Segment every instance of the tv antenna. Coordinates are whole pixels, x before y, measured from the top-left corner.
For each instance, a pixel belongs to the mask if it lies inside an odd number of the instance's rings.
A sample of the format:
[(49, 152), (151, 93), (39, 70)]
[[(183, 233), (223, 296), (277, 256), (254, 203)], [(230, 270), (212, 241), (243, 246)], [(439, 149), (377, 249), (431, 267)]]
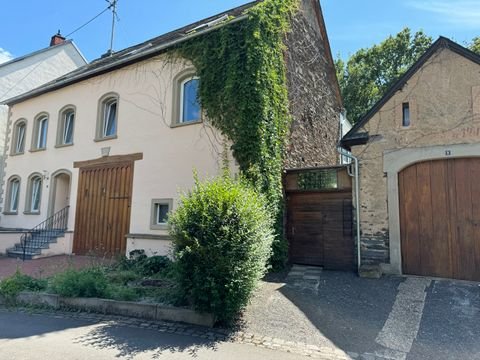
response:
[(108, 10), (109, 8), (112, 12), (112, 27), (111, 31), (110, 48), (108, 52), (110, 56), (113, 54), (113, 48), (115, 32), (115, 24), (118, 19), (117, 12), (117, 4), (118, 0), (104, 0), (109, 3)]

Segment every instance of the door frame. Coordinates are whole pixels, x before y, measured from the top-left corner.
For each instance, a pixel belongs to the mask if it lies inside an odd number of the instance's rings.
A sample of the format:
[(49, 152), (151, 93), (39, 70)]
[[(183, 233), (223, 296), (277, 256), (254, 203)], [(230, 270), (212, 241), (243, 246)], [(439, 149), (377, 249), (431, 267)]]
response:
[[(133, 195), (134, 183), (134, 179), (135, 161), (143, 159), (143, 153), (132, 153), (134, 154), (121, 155), (105, 156), (95, 159), (83, 161), (77, 161), (73, 163), (73, 167), (79, 169), (78, 177), (77, 192), (77, 197), (75, 205), (75, 214), (74, 233), (77, 226), (78, 216), (77, 210), (78, 202), (79, 197), (78, 192), (80, 188), (80, 178), (82, 169), (93, 169), (98, 168), (103, 166), (107, 167), (113, 167), (117, 165), (122, 166), (120, 165), (131, 164), (132, 172), (132, 176), (131, 191), (131, 198)], [(73, 241), (73, 249), (75, 249), (75, 234), (74, 234)], [(128, 221), (130, 227), (131, 217), (131, 212)], [(130, 201), (132, 200), (130, 197)]]
[(399, 187), (398, 174), (405, 168), (416, 163), (431, 160), (437, 160), (455, 158), (469, 158), (480, 157), (480, 144), (455, 144), (449, 145), (430, 146), (414, 148), (406, 148), (394, 150), (385, 150), (383, 154), (383, 170), (387, 175), (387, 192), (388, 214), (390, 264), (386, 265), (383, 269), (385, 273), (401, 275), (403, 274), (402, 266), (400, 220)]
[(56, 182), (56, 178), (60, 175), (68, 175), (69, 179), (69, 185), (68, 189), (69, 199), (69, 206), (70, 204), (71, 194), (72, 176), (72, 172), (66, 169), (60, 169), (56, 171), (50, 176), (50, 187), (47, 214), (47, 218), (51, 217), (54, 213), (57, 186)]

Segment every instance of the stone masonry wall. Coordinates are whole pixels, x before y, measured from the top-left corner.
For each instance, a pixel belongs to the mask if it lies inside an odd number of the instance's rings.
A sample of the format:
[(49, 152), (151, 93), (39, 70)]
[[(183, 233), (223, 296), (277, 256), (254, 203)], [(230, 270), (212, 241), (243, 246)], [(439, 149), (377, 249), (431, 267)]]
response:
[(314, 0), (302, 0), (300, 12), (293, 18), (292, 29), (285, 42), (287, 47), (286, 58), (290, 106), (293, 120), (285, 167), (290, 168), (299, 168), (332, 165), (338, 164), (339, 157), (336, 149), (336, 145), (339, 139), (339, 116), (341, 104), (336, 92), (337, 86), (337, 81), (328, 45), (321, 18), (321, 13), (315, 10)]
[[(480, 139), (480, 66), (469, 60), (445, 48), (438, 51), (427, 62), (408, 82), (401, 91), (397, 92), (360, 131), (368, 131), (370, 136), (369, 144), (353, 147), (352, 153), (360, 159), (360, 185), (362, 258), (365, 263), (389, 263), (389, 237), (387, 203), (387, 178), (383, 171), (383, 156), (386, 151), (397, 149), (425, 147), (437, 145), (479, 143)], [(403, 102), (409, 102), (411, 123), (410, 127), (402, 127), (402, 106)]]

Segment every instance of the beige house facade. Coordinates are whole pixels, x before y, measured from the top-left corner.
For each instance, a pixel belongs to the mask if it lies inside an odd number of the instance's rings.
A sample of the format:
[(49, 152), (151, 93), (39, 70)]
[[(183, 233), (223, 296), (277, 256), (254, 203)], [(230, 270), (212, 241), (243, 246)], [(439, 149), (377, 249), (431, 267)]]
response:
[[(191, 30), (229, 16), (242, 19), (244, 11), (256, 3), (252, 3), (218, 15), (103, 58), (31, 92), (9, 100), (10, 110), (6, 154), (5, 195), (2, 201), (3, 207), (2, 227), (11, 231), (0, 240), (0, 253), (8, 251), (15, 257), (22, 250), (18, 244), (26, 229), (34, 229), (46, 219), (51, 222), (61, 221), (66, 231), (46, 235), (53, 238), (48, 247), (32, 251), (31, 257), (63, 253), (74, 254), (103, 253), (128, 254), (134, 250), (143, 250), (148, 255), (168, 255), (170, 251), (166, 215), (178, 206), (180, 194), (193, 187), (195, 170), (202, 179), (218, 175), (221, 170), (226, 140), (209, 122), (199, 105), (196, 93), (199, 80), (191, 63), (168, 53), (170, 47), (192, 36)], [(297, 106), (291, 108), (294, 119), (292, 134), (299, 138), (316, 133), (323, 135), (324, 143), (309, 150), (291, 140), (294, 151), (288, 158), (289, 163), (303, 163), (308, 167), (320, 163), (327, 165), (339, 161), (333, 145), (338, 140), (340, 103), (333, 63), (318, 2), (305, 0), (286, 43), (293, 43), (309, 31), (320, 55), (318, 62), (310, 63), (310, 70), (326, 85), (313, 94), (329, 101), (318, 106), (320, 110)], [(289, 82), (301, 85), (310, 79), (304, 77), (305, 69), (297, 59), (309, 55), (300, 53), (292, 47), (292, 56), (298, 57), (287, 63)], [(326, 115), (318, 125), (310, 120), (308, 130), (303, 123), (304, 114), (316, 111)], [(235, 161), (229, 152), (231, 170), (236, 171)], [(290, 98), (303, 96), (304, 86)], [(194, 31), (196, 37), (213, 29)], [(32, 239), (42, 231), (30, 231)]]
[(379, 265), (385, 273), (422, 275), (473, 280), (480, 280), (480, 234), (478, 225), (480, 218), (480, 191), (478, 179), (480, 162), (480, 56), (445, 38), (440, 38), (373, 108), (342, 140), (343, 147), (348, 148), (359, 161), (361, 252), (362, 263), (368, 265)]

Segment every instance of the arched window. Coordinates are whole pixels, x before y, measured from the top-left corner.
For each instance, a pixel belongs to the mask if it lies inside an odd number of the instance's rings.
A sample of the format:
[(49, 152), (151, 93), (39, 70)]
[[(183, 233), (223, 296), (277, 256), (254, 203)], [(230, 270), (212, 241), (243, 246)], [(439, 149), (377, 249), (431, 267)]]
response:
[(27, 188), (27, 193), (25, 211), (26, 213), (39, 214), (40, 212), (41, 201), (42, 191), (42, 177), (39, 173), (35, 173), (30, 175)]
[(118, 105), (119, 99), (118, 95), (114, 93), (104, 95), (100, 100), (99, 105), (97, 124), (96, 140), (103, 140), (113, 138), (115, 138), (117, 134), (118, 116)]
[(5, 201), (5, 213), (10, 214), (18, 214), (18, 209), (20, 193), (20, 186), (21, 180), (19, 176), (15, 175), (8, 180), (7, 189)]
[(24, 153), (25, 148), (26, 128), (26, 121), (25, 119), (21, 119), (16, 122), (13, 128), (12, 144), (11, 153), (13, 155), (20, 154)]
[(200, 80), (195, 74), (194, 70), (188, 69), (177, 76), (173, 83), (174, 94), (173, 126), (178, 125), (197, 123), (202, 120), (202, 112), (198, 96)]
[(34, 123), (34, 128), (32, 140), (32, 150), (42, 150), (46, 149), (47, 140), (48, 124), (48, 114), (43, 113), (37, 116)]
[(64, 146), (73, 145), (73, 140), (75, 120), (75, 107), (71, 105), (65, 107), (60, 111), (59, 118), (57, 133), (57, 146)]

